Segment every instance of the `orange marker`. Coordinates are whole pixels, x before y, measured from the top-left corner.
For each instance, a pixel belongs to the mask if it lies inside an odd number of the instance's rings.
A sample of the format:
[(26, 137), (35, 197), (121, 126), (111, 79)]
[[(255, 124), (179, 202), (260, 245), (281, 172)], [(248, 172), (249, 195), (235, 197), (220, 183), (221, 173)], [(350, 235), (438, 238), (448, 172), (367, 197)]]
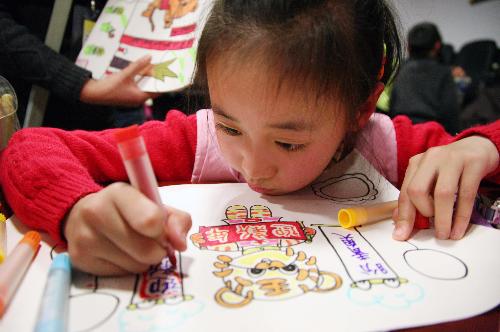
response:
[(41, 237), (39, 233), (35, 231), (28, 231), (21, 240), (7, 257), (2, 265), (0, 265), (0, 317), (2, 317), (6, 309), (25, 274), (36, 252), (37, 252)]
[[(398, 207), (398, 200), (391, 201), (377, 204), (343, 209), (339, 209), (338, 216), (339, 224), (344, 228), (348, 228), (356, 226), (368, 224), (391, 218), (393, 210)], [(430, 228), (429, 218), (423, 216), (417, 211), (415, 219), (414, 228), (420, 229)]]

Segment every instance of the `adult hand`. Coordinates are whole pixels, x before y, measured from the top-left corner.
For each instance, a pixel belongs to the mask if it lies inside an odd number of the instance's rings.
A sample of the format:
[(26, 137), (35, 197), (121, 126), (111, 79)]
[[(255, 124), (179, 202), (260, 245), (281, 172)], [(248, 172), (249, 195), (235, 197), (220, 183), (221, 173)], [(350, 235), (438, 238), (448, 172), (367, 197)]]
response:
[(191, 219), (190, 215), (182, 211), (169, 207), (159, 206), (130, 185), (123, 183), (114, 183), (96, 193), (90, 194), (80, 199), (73, 207), (69, 213), (64, 226), (64, 233), (68, 243), (68, 251), (74, 266), (83, 271), (98, 275), (120, 275), (145, 271), (151, 265), (159, 263), (167, 254), (170, 248), (181, 251), (186, 250), (186, 235), (191, 226)]
[(409, 238), (413, 228), (416, 210), (426, 217), (434, 217), (434, 222), (436, 237), (440, 239), (461, 239), (465, 234), (470, 218), (476, 194), (482, 179), (497, 168), (499, 163), (499, 154), (495, 145), (488, 139), (477, 136), (472, 136), (447, 145), (431, 148), (424, 153), (414, 156), (410, 160), (401, 189), (397, 210), (394, 215), (395, 227), (393, 238), (397, 240), (405, 240)]
[(155, 98), (160, 94), (141, 91), (135, 80), (135, 76), (147, 73), (152, 69), (151, 56), (145, 56), (131, 63), (125, 68), (119, 72), (114, 73), (99, 80), (90, 79), (84, 85), (80, 94), (80, 100), (85, 103), (118, 106), (141, 106), (148, 98)]

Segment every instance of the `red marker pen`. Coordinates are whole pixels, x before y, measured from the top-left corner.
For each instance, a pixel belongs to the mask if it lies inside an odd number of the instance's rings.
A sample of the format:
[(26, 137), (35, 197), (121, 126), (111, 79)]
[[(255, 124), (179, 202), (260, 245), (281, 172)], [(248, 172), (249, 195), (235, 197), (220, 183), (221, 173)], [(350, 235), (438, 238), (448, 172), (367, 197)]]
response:
[(416, 212), (414, 224), (414, 229), (426, 229), (430, 228), (430, 222), (429, 217), (425, 217), (422, 215), (417, 211)]
[[(122, 159), (131, 184), (133, 186), (154, 202), (161, 206), (163, 205), (160, 196), (157, 183), (149, 156), (147, 152), (144, 140), (140, 134), (138, 125), (133, 125), (116, 131), (115, 136)], [(176, 266), (176, 258), (171, 248), (167, 248), (169, 258), (172, 264)]]
[(143, 138), (140, 134), (137, 124), (129, 127), (117, 130), (115, 136), (121, 156), (123, 160), (125, 168), (131, 184), (149, 198), (161, 206), (162, 204), (158, 189), (158, 185), (154, 173), (146, 148)]

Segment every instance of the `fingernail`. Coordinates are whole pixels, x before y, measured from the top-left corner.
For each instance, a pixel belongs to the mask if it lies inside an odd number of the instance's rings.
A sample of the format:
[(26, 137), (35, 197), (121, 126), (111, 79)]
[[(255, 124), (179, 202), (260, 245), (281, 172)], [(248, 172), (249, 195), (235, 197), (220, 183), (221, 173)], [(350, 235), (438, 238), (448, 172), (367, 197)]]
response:
[(446, 239), (448, 238), (448, 234), (444, 232), (440, 231), (439, 230), (436, 234), (436, 237), (439, 239)]
[[(399, 240), (399, 239), (403, 239), (405, 235), (405, 232), (404, 227), (399, 224), (396, 224), (396, 226), (393, 232), (393, 238)], [(403, 222), (405, 221), (401, 221), (399, 222)]]

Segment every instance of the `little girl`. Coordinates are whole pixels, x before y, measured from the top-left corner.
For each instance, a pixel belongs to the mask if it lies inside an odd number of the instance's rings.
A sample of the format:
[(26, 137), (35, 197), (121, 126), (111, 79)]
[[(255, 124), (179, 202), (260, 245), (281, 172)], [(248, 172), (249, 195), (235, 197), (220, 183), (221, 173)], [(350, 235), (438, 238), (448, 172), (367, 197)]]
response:
[[(482, 179), (500, 182), (499, 160), (500, 120), (488, 126), (472, 128), (452, 138), (438, 123), (414, 125), (405, 117), (389, 118), (374, 112), (376, 102), (389, 77), (393, 76), (400, 59), (400, 46), (394, 17), (384, 0), (278, 0), (266, 1), (242, 0), (238, 1), (216, 1), (199, 42), (196, 83), (207, 90), (211, 108), (189, 116), (171, 110), (164, 122), (149, 121), (141, 127), (158, 181), (224, 182), (229, 181), (247, 182), (251, 189), (267, 195), (281, 195), (300, 189), (312, 182), (332, 161), (343, 157), (355, 147), (378, 168), (381, 173), (401, 189), (393, 238), (407, 240), (412, 230), (416, 209), (426, 216), (435, 216), (436, 237), (460, 239), (466, 231), (475, 194)], [(76, 268), (100, 275), (108, 275), (142, 271), (164, 258), (167, 247), (184, 251), (191, 218), (187, 213), (170, 208), (160, 207), (125, 182), (127, 176), (111, 130), (99, 132), (74, 131), (70, 132), (47, 128), (32, 128), (17, 132), (1, 157), (1, 183), (9, 203), (20, 220), (28, 226), (46, 231), (56, 240), (67, 241), (69, 251)]]

